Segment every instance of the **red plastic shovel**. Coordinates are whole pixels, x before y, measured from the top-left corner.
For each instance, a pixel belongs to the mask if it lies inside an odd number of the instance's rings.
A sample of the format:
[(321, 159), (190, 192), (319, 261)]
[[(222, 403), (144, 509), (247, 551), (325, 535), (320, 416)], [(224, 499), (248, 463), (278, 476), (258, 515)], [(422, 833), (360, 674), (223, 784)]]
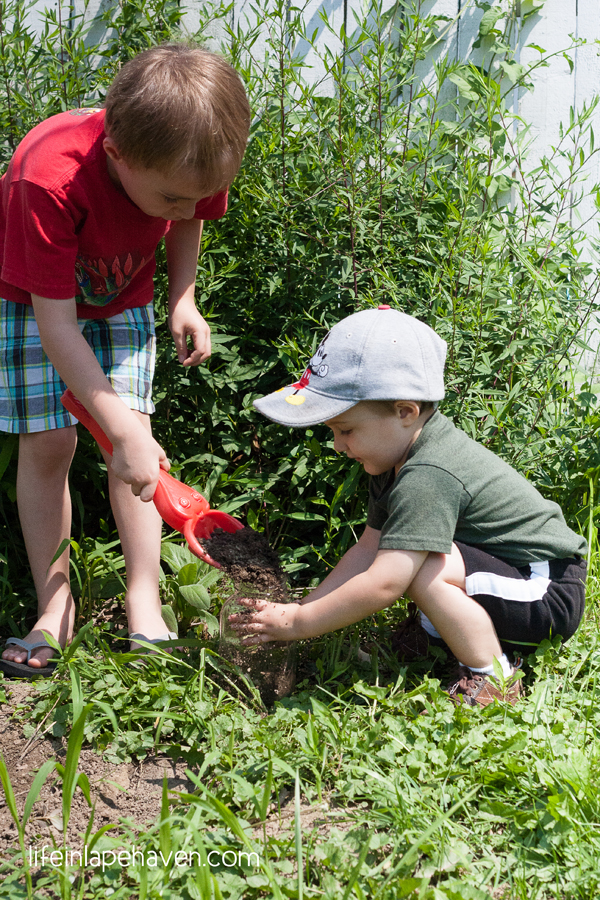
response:
[[(230, 515), (210, 508), (208, 501), (199, 493), (161, 469), (159, 473), (159, 480), (153, 499), (156, 507), (164, 521), (172, 528), (182, 533), (188, 544), (190, 551), (202, 560), (217, 568), (221, 567), (204, 550), (197, 538), (208, 539), (217, 527), (231, 534), (244, 527), (241, 522)], [(96, 421), (68, 388), (61, 397), (61, 401), (65, 408), (87, 428), (101, 447), (112, 456), (113, 447), (108, 438)]]

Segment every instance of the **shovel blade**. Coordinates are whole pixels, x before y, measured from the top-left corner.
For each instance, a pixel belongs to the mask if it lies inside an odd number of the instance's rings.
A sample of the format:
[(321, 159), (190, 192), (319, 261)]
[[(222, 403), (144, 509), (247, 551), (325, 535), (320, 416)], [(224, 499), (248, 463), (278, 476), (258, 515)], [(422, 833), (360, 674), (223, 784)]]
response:
[(241, 522), (230, 515), (217, 510), (212, 510), (199, 517), (194, 526), (194, 533), (197, 538), (202, 539), (208, 539), (216, 529), (221, 529), (229, 533), (234, 533), (244, 527)]

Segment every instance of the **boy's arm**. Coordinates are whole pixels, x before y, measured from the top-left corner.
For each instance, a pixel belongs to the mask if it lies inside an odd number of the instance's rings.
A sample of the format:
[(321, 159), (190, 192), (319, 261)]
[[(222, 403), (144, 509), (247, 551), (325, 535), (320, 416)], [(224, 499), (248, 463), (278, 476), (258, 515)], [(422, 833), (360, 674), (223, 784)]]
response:
[(347, 582), (351, 578), (367, 570), (373, 564), (379, 548), (380, 531), (366, 526), (357, 543), (350, 547), (332, 570), (319, 585), (300, 601), (302, 605), (310, 603), (330, 593), (336, 588)]
[(113, 445), (112, 470), (119, 478), (132, 486), (133, 493), (148, 501), (152, 499), (158, 480), (159, 468), (168, 469), (169, 465), (163, 450), (144, 427), (142, 423), (113, 390), (95, 356), (78, 327), (75, 298), (64, 300), (49, 299), (32, 294), (33, 307), (43, 349), (63, 380), (103, 429)]
[[(165, 238), (169, 283), (169, 327), (173, 337), (179, 361), (185, 366), (197, 366), (211, 355), (210, 328), (195, 305), (194, 292), (203, 221), (198, 219), (185, 219), (173, 223)], [(188, 347), (188, 338), (192, 339), (193, 349), (191, 353)]]
[(244, 615), (230, 617), (230, 623), (236, 626), (245, 643), (251, 644), (277, 640), (294, 640), (313, 637), (341, 628), (359, 621), (390, 605), (403, 594), (412, 582), (428, 555), (427, 551), (380, 550), (368, 570), (361, 572), (327, 594), (306, 604), (279, 604), (258, 600), (244, 600), (245, 605), (254, 611), (250, 618)]

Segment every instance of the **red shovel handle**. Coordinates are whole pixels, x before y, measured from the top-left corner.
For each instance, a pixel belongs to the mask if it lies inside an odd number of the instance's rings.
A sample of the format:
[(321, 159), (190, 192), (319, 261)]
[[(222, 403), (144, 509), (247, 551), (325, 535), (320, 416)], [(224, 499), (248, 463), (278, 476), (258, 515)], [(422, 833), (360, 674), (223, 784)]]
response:
[[(161, 469), (159, 473), (159, 481), (153, 499), (155, 506), (166, 523), (172, 528), (183, 534), (192, 553), (202, 560), (218, 568), (221, 566), (213, 560), (201, 545), (198, 539), (208, 539), (217, 527), (231, 534), (244, 527), (240, 521), (227, 514), (216, 510), (212, 510), (204, 497), (196, 491)], [(61, 401), (65, 408), (87, 428), (101, 447), (112, 456), (113, 447), (103, 430), (78, 399), (67, 389), (61, 397)]]

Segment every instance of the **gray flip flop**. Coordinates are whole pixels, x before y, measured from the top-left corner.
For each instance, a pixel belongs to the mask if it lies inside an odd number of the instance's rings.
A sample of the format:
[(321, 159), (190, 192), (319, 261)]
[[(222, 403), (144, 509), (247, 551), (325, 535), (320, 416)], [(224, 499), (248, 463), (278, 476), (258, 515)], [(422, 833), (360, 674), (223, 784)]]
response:
[(0, 670), (10, 676), (32, 679), (51, 676), (56, 668), (56, 663), (48, 662), (45, 667), (36, 668), (26, 665), (35, 649), (44, 648), (55, 649), (44, 639), (38, 641), (32, 642), (17, 638), (11, 637), (6, 640), (5, 648), (11, 645), (14, 645), (27, 651), (27, 659), (25, 663), (18, 663), (13, 661), (0, 658)]
[[(151, 644), (156, 644), (165, 641), (176, 640), (178, 636), (175, 632), (168, 632), (167, 633), (158, 637), (151, 639), (140, 633), (130, 633), (128, 636), (130, 641), (139, 641), (141, 640)], [(145, 648), (139, 648), (139, 652), (150, 652)]]

